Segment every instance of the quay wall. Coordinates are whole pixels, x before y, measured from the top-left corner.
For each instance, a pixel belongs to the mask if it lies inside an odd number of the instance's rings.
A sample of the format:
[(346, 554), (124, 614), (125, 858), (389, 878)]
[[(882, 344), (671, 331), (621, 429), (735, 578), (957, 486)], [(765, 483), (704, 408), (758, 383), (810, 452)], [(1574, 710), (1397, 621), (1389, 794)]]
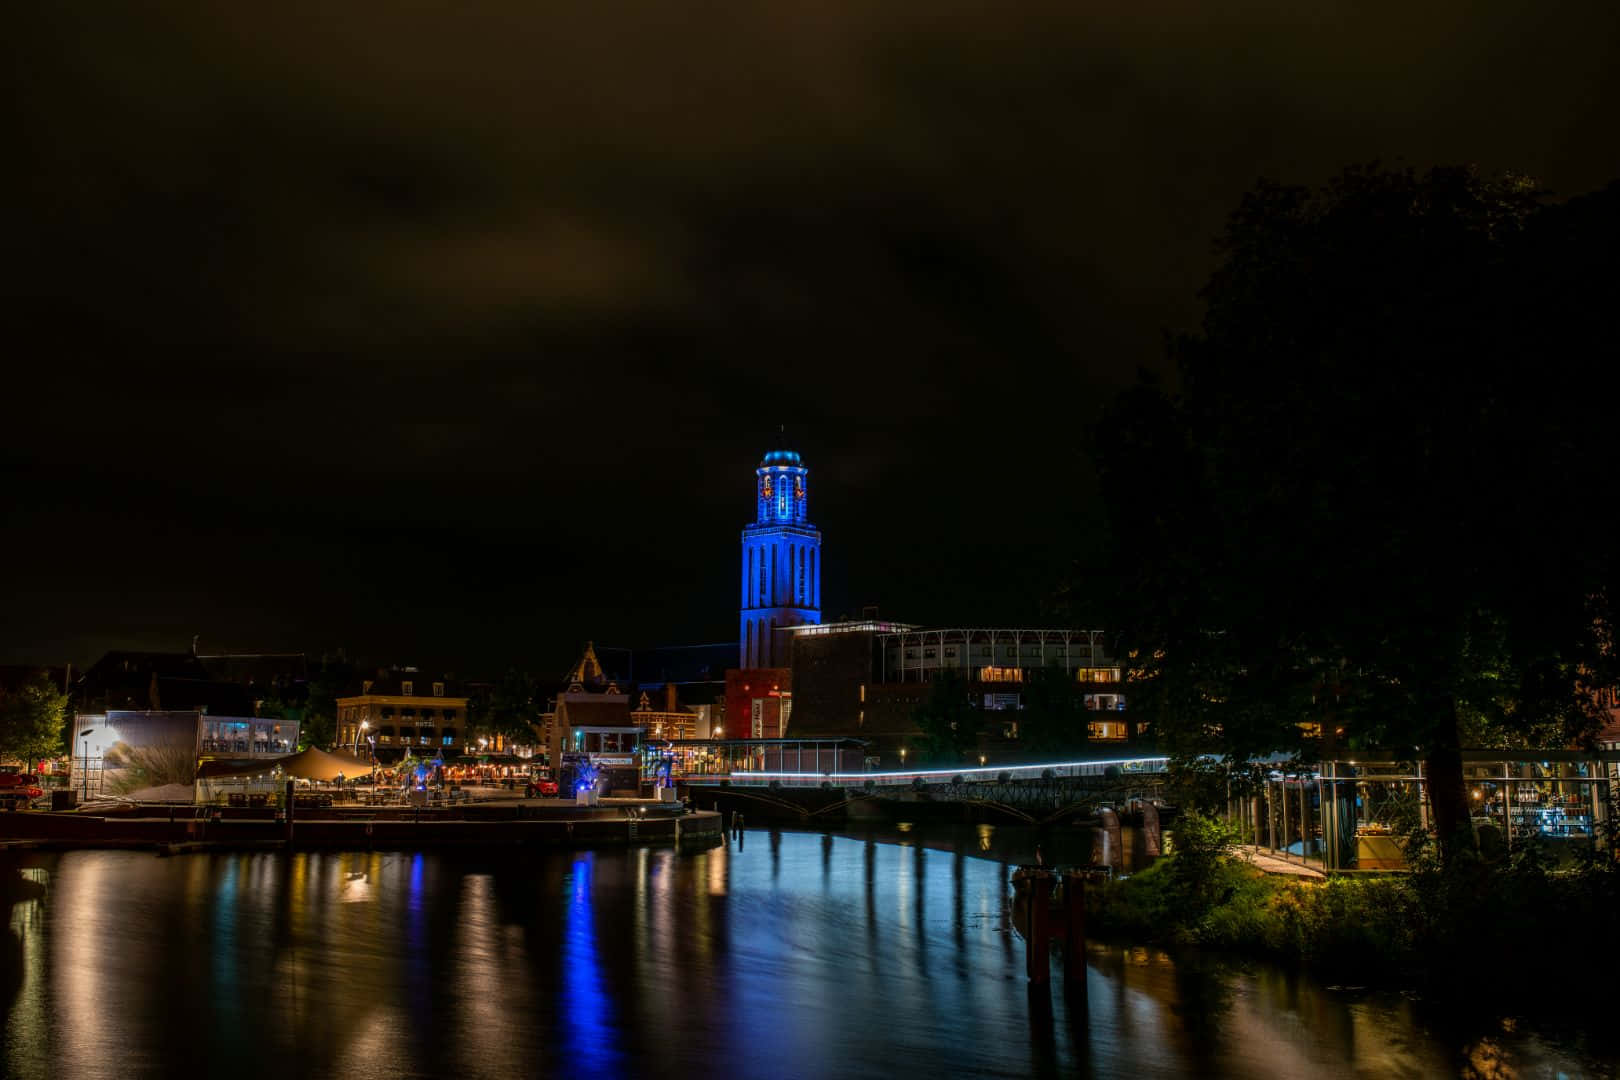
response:
[[(648, 844), (712, 844), (720, 840), (721, 824), (718, 814), (699, 812), (682, 815), (628, 816), (619, 809), (579, 808), (579, 813), (563, 813), (573, 807), (560, 807), (546, 814), (502, 815), (452, 816), (427, 810), (347, 813), (311, 809), (308, 819), (295, 815), (291, 846), (298, 849), (403, 850), (434, 848), (522, 847), (588, 848)], [(0, 845), (65, 849), (106, 847), (175, 848), (267, 848), (287, 845), (286, 823), (266, 814), (209, 817), (193, 817), (189, 807), (172, 818), (157, 808), (146, 808), (164, 816), (140, 816), (140, 812), (103, 815), (38, 812), (0, 813)]]

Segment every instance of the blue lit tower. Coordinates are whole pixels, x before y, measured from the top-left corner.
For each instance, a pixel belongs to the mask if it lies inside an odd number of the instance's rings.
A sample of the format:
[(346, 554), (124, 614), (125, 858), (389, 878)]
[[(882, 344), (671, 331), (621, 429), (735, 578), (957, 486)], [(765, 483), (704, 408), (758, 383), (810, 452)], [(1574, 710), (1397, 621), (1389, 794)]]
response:
[(821, 587), (819, 551), (821, 534), (807, 519), (808, 473), (796, 451), (777, 449), (767, 453), (756, 470), (757, 518), (742, 531), (740, 638), (741, 668), (781, 667), (786, 662), (773, 631), (781, 627), (819, 623)]

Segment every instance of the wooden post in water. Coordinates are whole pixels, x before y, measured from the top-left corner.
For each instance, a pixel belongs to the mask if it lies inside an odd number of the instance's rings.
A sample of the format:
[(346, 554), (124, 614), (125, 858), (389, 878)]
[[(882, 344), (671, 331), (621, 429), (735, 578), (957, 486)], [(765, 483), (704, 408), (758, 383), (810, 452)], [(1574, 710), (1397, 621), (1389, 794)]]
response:
[(1064, 909), (1063, 945), (1065, 986), (1071, 990), (1083, 990), (1085, 985), (1084, 944), (1084, 888), (1082, 875), (1073, 871), (1066, 871), (1063, 877)]
[(1050, 906), (1053, 878), (1052, 874), (1045, 870), (1036, 870), (1029, 876), (1029, 930), (1026, 940), (1026, 967), (1028, 979), (1032, 982), (1045, 983), (1049, 981), (1050, 947)]
[(285, 784), (284, 799), (285, 844), (289, 848), (293, 845), (295, 805), (294, 789), (295, 785), (293, 779), (288, 779)]

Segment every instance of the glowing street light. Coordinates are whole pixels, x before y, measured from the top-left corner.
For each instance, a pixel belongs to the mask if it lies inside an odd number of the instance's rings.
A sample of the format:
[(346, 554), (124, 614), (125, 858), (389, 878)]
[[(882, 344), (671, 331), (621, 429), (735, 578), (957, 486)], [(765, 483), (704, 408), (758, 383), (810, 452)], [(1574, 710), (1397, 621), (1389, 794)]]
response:
[(83, 745), (84, 749), (83, 757), (84, 765), (84, 774), (82, 782), (83, 788), (83, 794), (82, 798), (87, 801), (88, 797), (88, 736), (93, 733), (94, 729), (88, 728), (78, 734), (84, 741)]

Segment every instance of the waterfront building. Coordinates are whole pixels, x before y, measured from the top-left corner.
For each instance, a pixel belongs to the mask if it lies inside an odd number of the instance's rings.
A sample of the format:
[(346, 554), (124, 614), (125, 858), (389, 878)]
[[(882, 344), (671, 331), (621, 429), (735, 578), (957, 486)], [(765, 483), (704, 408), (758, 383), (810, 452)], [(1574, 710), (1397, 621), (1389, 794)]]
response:
[(725, 674), (725, 716), (729, 719), (719, 734), (712, 730), (701, 734), (700, 738), (777, 739), (785, 735), (792, 709), (792, 670), (788, 667), (733, 669)]
[[(723, 726), (726, 702), (726, 672), (737, 656), (737, 642), (724, 642), (622, 650), (609, 654), (628, 661), (628, 670), (621, 685), (627, 685), (636, 702), (637, 719), (645, 738), (708, 738), (716, 727)], [(680, 737), (668, 733), (677, 730), (689, 733)], [(645, 710), (640, 702), (644, 696), (648, 700)]]
[(699, 731), (699, 714), (694, 710), (680, 706), (675, 683), (664, 684), (659, 700), (656, 704), (648, 691), (641, 691), (635, 707), (631, 713), (631, 720), (638, 727), (643, 743), (651, 739), (688, 739), (704, 737)]
[(361, 682), (358, 693), (336, 699), (338, 746), (365, 754), (369, 743), (380, 761), (391, 761), (411, 753), (419, 757), (454, 756), (465, 752), (468, 699), (459, 683), (449, 676), (425, 674), (412, 667), (383, 670)]
[(96, 713), (77, 713), (74, 718), (74, 742), (71, 755), (72, 785), (86, 795), (123, 795), (142, 788), (193, 783), (199, 764), (213, 762), (234, 766), (273, 761), (296, 751), (300, 728), (297, 720), (269, 717), (218, 715), (195, 709), (159, 710), (112, 710)]
[(808, 472), (799, 454), (783, 447), (766, 453), (756, 470), (756, 520), (742, 531), (739, 669), (785, 667), (785, 650), (778, 633), (786, 628), (820, 622), (821, 584), (820, 535), (808, 516)]
[(595, 769), (599, 778), (597, 790), (604, 793), (613, 790), (636, 790), (639, 782), (639, 753), (641, 730), (631, 711), (629, 694), (604, 671), (592, 643), (587, 643), (584, 653), (569, 675), (566, 687), (556, 695), (554, 706), (541, 720), (547, 735), (547, 762), (554, 770), (565, 797), (572, 791), (575, 778), (586, 765)]
[(1086, 630), (970, 627), (924, 628), (876, 618), (789, 629), (794, 720), (785, 732), (794, 736), (848, 735), (867, 739), (880, 757), (894, 756), (918, 732), (911, 716), (928, 695), (928, 683), (948, 671), (961, 678), (975, 706), (992, 716), (984, 752), (1001, 757), (1018, 754), (1018, 713), (1026, 707), (1027, 685), (1037, 671), (1057, 671), (1080, 684), (1091, 739), (1125, 741), (1129, 736), (1120, 662), (1110, 654), (1106, 633)]

